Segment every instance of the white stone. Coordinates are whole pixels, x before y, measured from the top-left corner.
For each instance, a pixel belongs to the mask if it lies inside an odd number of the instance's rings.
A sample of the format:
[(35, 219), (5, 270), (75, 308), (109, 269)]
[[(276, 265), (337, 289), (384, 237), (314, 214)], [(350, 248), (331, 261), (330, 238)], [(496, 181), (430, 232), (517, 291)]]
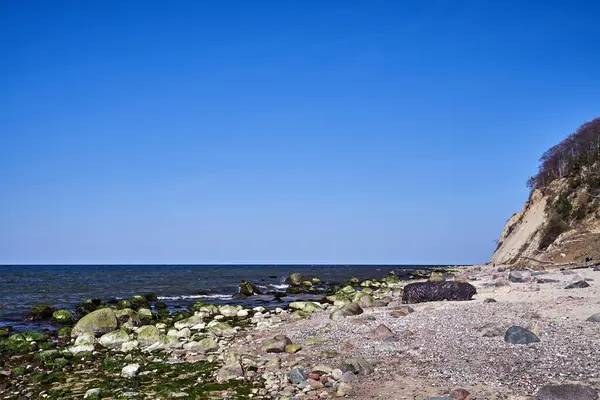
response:
[(139, 373), (140, 365), (138, 364), (131, 364), (124, 367), (121, 372), (121, 376), (127, 378), (132, 378), (138, 375)]

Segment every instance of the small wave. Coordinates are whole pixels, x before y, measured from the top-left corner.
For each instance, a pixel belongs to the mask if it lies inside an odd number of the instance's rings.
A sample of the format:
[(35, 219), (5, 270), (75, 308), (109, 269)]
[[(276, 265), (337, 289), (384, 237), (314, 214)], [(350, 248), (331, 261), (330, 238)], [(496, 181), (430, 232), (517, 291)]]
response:
[(210, 295), (193, 295), (171, 296), (165, 296), (163, 297), (159, 296), (158, 299), (161, 300), (172, 300), (193, 299), (211, 298), (216, 299), (233, 299), (232, 295), (220, 294), (212, 294)]
[(286, 289), (290, 286), (286, 284), (274, 284), (270, 285), (270, 286), (276, 289)]

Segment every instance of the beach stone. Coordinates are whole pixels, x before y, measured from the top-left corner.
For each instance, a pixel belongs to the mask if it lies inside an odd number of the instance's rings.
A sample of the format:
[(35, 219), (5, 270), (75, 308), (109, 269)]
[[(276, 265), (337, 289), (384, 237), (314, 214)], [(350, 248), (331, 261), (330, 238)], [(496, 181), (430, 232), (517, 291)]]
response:
[(573, 384), (564, 384), (562, 385), (546, 385), (539, 390), (536, 396), (536, 400), (598, 400), (598, 391), (588, 386)]
[(486, 331), (481, 335), (484, 337), (499, 337), (505, 335), (505, 329), (501, 327), (495, 327)]
[(150, 309), (146, 308), (140, 308), (137, 312), (139, 318), (141, 322), (148, 322), (152, 321), (153, 317), (152, 312)]
[(404, 287), (403, 302), (408, 304), (415, 303), (447, 300), (448, 301), (464, 301), (471, 300), (473, 296), (477, 293), (476, 288), (472, 285), (465, 282), (448, 281), (444, 282), (418, 282), (409, 284)]
[(116, 330), (118, 327), (118, 321), (115, 312), (109, 308), (104, 308), (92, 312), (82, 317), (73, 328), (71, 334), (72, 337), (76, 337), (85, 332), (89, 332), (97, 336)]
[(357, 357), (352, 358), (348, 358), (343, 361), (343, 368), (345, 371), (349, 371), (359, 375), (368, 375), (375, 371), (371, 363), (363, 358)]
[(470, 394), (471, 393), (466, 390), (461, 388), (453, 389), (449, 396), (454, 400), (467, 400), (467, 399)]
[(141, 346), (149, 346), (157, 342), (161, 341), (163, 336), (159, 329), (152, 325), (147, 325), (139, 328), (137, 332), (137, 340)]
[(540, 339), (533, 333), (527, 329), (519, 326), (513, 326), (507, 330), (504, 338), (506, 342), (513, 344), (527, 344), (531, 343), (540, 342)]
[(134, 340), (132, 340), (127, 342), (126, 342), (121, 345), (120, 351), (126, 353), (130, 352), (138, 348), (140, 343)]
[(52, 315), (52, 318), (55, 323), (66, 325), (70, 325), (70, 324), (74, 323), (74, 317), (72, 313), (70, 311), (66, 310), (57, 310), (59, 311), (55, 311)]
[(241, 308), (240, 306), (224, 305), (219, 307), (219, 313), (222, 315), (226, 317), (232, 317), (237, 316), (237, 312), (242, 309)]
[(588, 282), (584, 280), (580, 280), (572, 283), (565, 287), (565, 289), (586, 288), (590, 286)]
[(285, 375), (291, 384), (298, 385), (306, 381), (307, 377), (306, 373), (303, 370), (299, 369), (293, 369), (289, 371), (285, 374)]
[(204, 353), (212, 351), (217, 350), (219, 347), (217, 343), (214, 339), (208, 337), (197, 341), (191, 341), (183, 345), (183, 349), (187, 350)]
[(340, 369), (335, 369), (331, 371), (331, 375), (334, 380), (339, 380), (341, 379), (343, 375), (343, 371)]
[(100, 388), (94, 388), (87, 390), (84, 396), (84, 399), (92, 400), (96, 400), (101, 399), (102, 393), (102, 389)]
[(190, 328), (202, 323), (206, 315), (201, 312), (197, 314), (181, 320), (176, 322), (175, 321), (174, 328), (180, 330), (186, 328)]
[(207, 331), (212, 333), (218, 336), (229, 337), (235, 335), (236, 331), (235, 329), (228, 324), (224, 322), (218, 322), (214, 324), (213, 325), (209, 324), (207, 330)]
[(311, 372), (316, 373), (320, 375), (328, 374), (332, 373), (333, 369), (331, 366), (323, 364), (320, 364), (313, 367)]
[(442, 396), (444, 397), (429, 397), (425, 400), (453, 400), (452, 398), (447, 396)]
[(358, 300), (357, 304), (362, 308), (370, 308), (375, 306), (375, 299), (370, 295), (362, 295)]
[(236, 316), (239, 318), (243, 318), (248, 317), (249, 313), (248, 310), (242, 309), (237, 311)]
[(137, 376), (139, 374), (140, 366), (139, 364), (130, 364), (122, 368), (121, 375), (121, 376), (127, 378), (133, 378)]
[(356, 374), (352, 372), (348, 371), (344, 372), (344, 374), (343, 372), (338, 380), (342, 382), (352, 382), (357, 380), (358, 378)]
[(296, 353), (302, 349), (301, 345), (297, 344), (289, 344), (285, 346), (285, 352), (288, 353), (292, 354)]
[(101, 345), (108, 348), (121, 348), (122, 344), (130, 340), (129, 336), (127, 332), (121, 329), (102, 335), (98, 340)]
[(587, 318), (587, 321), (591, 322), (600, 323), (600, 313), (597, 313)]
[(531, 279), (532, 275), (530, 271), (520, 270), (514, 270), (510, 271), (508, 279), (513, 283), (520, 283), (527, 282)]
[(487, 298), (482, 302), (487, 303), (496, 303), (497, 301), (495, 299), (491, 298)]
[(287, 336), (281, 335), (277, 335), (272, 339), (267, 342), (265, 346), (265, 352), (270, 353), (282, 353), (286, 351), (286, 346), (292, 344), (292, 342)]
[(338, 320), (342, 318), (350, 316), (359, 315), (364, 312), (362, 308), (356, 303), (350, 303), (335, 311), (330, 315), (330, 319), (334, 320)]
[(349, 383), (343, 382), (338, 385), (336, 393), (336, 396), (341, 397), (347, 396), (352, 391), (353, 387)]
[(116, 310), (115, 313), (119, 326), (120, 327), (128, 329), (132, 329), (135, 327), (141, 326), (141, 321), (138, 315), (135, 311), (130, 308), (126, 308), (121, 310)]
[(380, 340), (386, 339), (395, 336), (393, 332), (386, 326), (384, 324), (380, 324), (376, 329), (369, 333), (369, 337), (373, 339)]
[(75, 343), (74, 341), (75, 346), (86, 345), (94, 345), (96, 342), (95, 336), (90, 332), (84, 332), (76, 338)]

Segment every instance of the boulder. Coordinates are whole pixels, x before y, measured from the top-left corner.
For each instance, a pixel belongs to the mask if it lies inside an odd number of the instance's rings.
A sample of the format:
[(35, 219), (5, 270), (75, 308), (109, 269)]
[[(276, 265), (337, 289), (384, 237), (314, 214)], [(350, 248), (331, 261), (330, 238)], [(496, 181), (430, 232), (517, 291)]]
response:
[(265, 346), (265, 352), (270, 353), (282, 353), (286, 351), (286, 346), (292, 344), (292, 342), (287, 336), (281, 335), (277, 335), (272, 339), (267, 342)]
[(130, 339), (128, 333), (121, 329), (102, 335), (98, 340), (101, 345), (108, 348), (121, 348), (122, 344), (128, 342)]
[(541, 340), (532, 332), (525, 328), (518, 326), (513, 326), (507, 330), (504, 338), (506, 342), (513, 344), (528, 344), (538, 342)]
[(141, 325), (141, 320), (136, 312), (129, 308), (124, 308), (126, 309), (116, 310), (115, 313), (119, 326), (126, 329), (132, 329)]
[(205, 315), (206, 314), (200, 313), (197, 314), (192, 316), (188, 318), (175, 322), (174, 327), (179, 330), (186, 328), (191, 328), (203, 322)]
[(415, 303), (435, 301), (464, 301), (471, 300), (476, 293), (475, 286), (465, 282), (447, 281), (445, 282), (418, 282), (409, 284), (404, 287), (403, 300), (404, 303)]
[(218, 322), (216, 323), (211, 325), (210, 323), (208, 326), (207, 331), (213, 333), (218, 336), (230, 337), (236, 334), (236, 330), (228, 324), (223, 322)]
[(31, 321), (36, 321), (45, 320), (51, 318), (56, 310), (56, 308), (46, 305), (42, 304), (38, 304), (29, 311), (26, 318)]
[(138, 329), (137, 334), (137, 340), (141, 346), (149, 346), (153, 344), (162, 340), (163, 336), (159, 329), (152, 325), (146, 325)]
[(57, 310), (59, 311), (55, 311), (52, 315), (52, 318), (54, 322), (59, 324), (68, 325), (72, 324), (74, 321), (74, 317), (72, 313), (70, 311), (66, 310)]
[(219, 347), (215, 340), (207, 337), (198, 341), (191, 341), (183, 345), (183, 348), (187, 350), (202, 353), (218, 350)]
[(541, 388), (536, 395), (536, 400), (598, 400), (598, 394), (597, 390), (592, 388), (592, 387), (574, 384), (565, 384), (561, 385), (546, 385)]
[(224, 305), (219, 307), (219, 313), (224, 316), (227, 317), (232, 317), (237, 316), (238, 311), (242, 309), (242, 306)]
[(74, 327), (71, 333), (71, 337), (76, 337), (85, 332), (90, 332), (96, 336), (100, 336), (106, 333), (116, 330), (118, 327), (118, 321), (115, 312), (109, 308), (104, 308), (92, 312), (82, 317)]
[(153, 317), (151, 310), (147, 308), (140, 308), (137, 313), (138, 313), (138, 316), (141, 322), (146, 323), (152, 321)]
[(76, 315), (80, 318), (96, 310), (100, 307), (102, 306), (102, 301), (99, 299), (89, 299), (76, 305), (75, 310)]
[(375, 306), (375, 301), (372, 295), (362, 295), (358, 300), (357, 304), (362, 308), (370, 308)]

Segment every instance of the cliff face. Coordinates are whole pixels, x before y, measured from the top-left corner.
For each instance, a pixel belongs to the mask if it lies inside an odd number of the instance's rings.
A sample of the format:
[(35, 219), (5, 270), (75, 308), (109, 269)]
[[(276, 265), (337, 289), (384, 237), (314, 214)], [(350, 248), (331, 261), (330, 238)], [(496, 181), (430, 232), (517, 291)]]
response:
[(520, 264), (530, 266), (538, 266), (577, 262), (582, 262), (587, 258), (592, 258), (596, 261), (600, 261), (600, 216), (597, 210), (598, 198), (589, 195), (585, 187), (574, 188), (571, 180), (562, 179), (552, 182), (545, 190), (535, 189), (521, 211), (508, 220), (498, 241), (498, 246), (489, 262), (497, 264)]

